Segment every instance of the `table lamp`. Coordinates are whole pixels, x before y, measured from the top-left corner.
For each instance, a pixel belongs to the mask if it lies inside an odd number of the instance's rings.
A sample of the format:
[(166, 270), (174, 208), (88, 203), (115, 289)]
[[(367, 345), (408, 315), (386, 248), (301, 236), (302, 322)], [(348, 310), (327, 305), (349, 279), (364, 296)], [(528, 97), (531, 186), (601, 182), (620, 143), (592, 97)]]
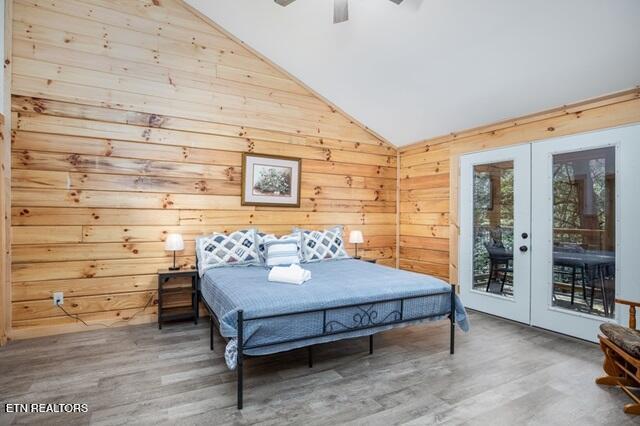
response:
[(180, 251), (184, 250), (184, 242), (181, 234), (173, 233), (167, 235), (165, 242), (165, 247), (164, 247), (166, 251), (173, 251), (173, 267), (167, 268), (170, 270), (178, 270), (181, 268), (178, 266), (176, 266), (176, 251)]
[(357, 230), (354, 230), (350, 232), (349, 241), (351, 244), (355, 244), (355, 259), (359, 259), (358, 252), (358, 244), (360, 244), (364, 243), (363, 235), (361, 231)]

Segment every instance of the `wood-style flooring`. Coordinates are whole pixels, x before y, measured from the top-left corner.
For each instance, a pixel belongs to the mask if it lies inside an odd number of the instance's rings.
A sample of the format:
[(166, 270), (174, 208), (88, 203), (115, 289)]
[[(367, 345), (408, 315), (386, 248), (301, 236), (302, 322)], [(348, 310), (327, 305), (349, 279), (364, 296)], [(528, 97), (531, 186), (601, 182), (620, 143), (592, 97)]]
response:
[[(274, 356), (248, 359), (245, 369), (245, 408), (239, 412), (235, 407), (235, 374), (227, 369), (223, 360), (224, 342), (217, 335), (215, 352), (209, 352), (207, 321), (197, 327), (190, 323), (167, 325), (160, 332), (154, 324), (110, 329), (13, 342), (0, 350), (0, 424), (257, 424), (345, 424), (388, 425), (392, 424), (591, 425), (623, 425), (640, 423), (640, 419), (625, 415), (621, 406), (628, 401), (620, 390), (600, 387), (594, 384), (594, 378), (601, 373), (602, 357), (598, 346), (471, 311), (471, 331), (467, 334), (457, 331), (456, 355), (448, 354), (448, 321), (389, 331), (375, 337), (375, 352), (369, 356), (367, 338), (328, 344), (315, 348), (315, 367), (307, 368), (307, 351), (301, 350)], [(88, 403), (89, 412), (85, 414), (5, 414), (4, 403)]]

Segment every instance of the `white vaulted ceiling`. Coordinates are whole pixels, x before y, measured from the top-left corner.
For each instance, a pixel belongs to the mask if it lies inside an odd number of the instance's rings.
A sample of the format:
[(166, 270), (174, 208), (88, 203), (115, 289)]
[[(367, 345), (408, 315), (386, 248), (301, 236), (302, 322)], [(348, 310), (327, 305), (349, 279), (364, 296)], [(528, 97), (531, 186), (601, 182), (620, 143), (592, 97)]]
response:
[(269, 0), (186, 0), (191, 5), (355, 118), (398, 146), (449, 133), (539, 111), (640, 85), (640, 0), (406, 0), (400, 7), (387, 0), (350, 0), (349, 22), (332, 24), (333, 0), (298, 0), (284, 8)]

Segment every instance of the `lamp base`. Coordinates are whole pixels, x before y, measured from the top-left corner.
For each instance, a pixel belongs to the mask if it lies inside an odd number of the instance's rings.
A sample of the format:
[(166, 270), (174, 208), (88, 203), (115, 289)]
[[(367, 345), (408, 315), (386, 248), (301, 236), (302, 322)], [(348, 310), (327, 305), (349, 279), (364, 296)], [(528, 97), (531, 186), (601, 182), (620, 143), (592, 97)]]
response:
[(176, 266), (176, 251), (173, 251), (173, 266), (168, 268), (168, 270), (173, 271), (175, 271), (180, 270), (180, 266)]

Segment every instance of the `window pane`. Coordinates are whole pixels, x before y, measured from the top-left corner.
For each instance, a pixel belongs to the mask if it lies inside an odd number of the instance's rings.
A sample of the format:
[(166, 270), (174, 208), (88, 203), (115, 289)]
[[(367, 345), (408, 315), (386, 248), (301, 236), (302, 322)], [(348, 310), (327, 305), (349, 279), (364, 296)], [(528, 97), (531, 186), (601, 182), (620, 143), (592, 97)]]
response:
[(473, 196), (474, 210), (473, 285), (475, 290), (497, 294), (507, 297), (513, 297), (513, 229), (514, 219), (513, 202), (514, 164), (512, 160), (511, 161), (474, 166), (474, 181)]
[(611, 147), (554, 155), (553, 160), (553, 287), (552, 302), (554, 306), (606, 317), (613, 317), (613, 301), (615, 297), (615, 149)]

